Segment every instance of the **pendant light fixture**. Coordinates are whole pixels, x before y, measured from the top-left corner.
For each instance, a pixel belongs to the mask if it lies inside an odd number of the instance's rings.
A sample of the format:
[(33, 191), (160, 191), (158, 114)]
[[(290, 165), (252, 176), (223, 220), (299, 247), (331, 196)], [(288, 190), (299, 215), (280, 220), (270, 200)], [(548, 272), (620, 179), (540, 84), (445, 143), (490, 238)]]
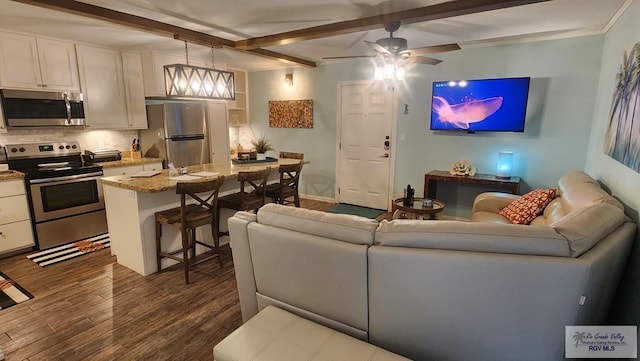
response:
[(214, 47), (211, 48), (213, 64), (211, 68), (190, 65), (188, 51), (187, 42), (185, 41), (185, 46), (186, 64), (173, 64), (164, 66), (166, 96), (169, 97), (228, 100), (235, 100), (235, 94), (234, 73), (232, 72), (215, 69), (215, 60), (213, 55)]

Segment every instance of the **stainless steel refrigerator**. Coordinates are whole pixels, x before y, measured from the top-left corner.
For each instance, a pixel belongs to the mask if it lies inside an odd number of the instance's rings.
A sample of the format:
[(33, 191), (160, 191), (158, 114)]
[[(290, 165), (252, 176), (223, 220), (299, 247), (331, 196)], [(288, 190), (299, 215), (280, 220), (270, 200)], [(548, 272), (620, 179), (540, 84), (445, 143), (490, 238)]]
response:
[(177, 167), (209, 163), (210, 157), (209, 144), (207, 134), (207, 110), (206, 103), (200, 102), (179, 102), (175, 103), (152, 104), (147, 106), (148, 129), (140, 130), (140, 143), (142, 154), (146, 157), (156, 157), (164, 159), (164, 166), (167, 167), (168, 163), (172, 163)]

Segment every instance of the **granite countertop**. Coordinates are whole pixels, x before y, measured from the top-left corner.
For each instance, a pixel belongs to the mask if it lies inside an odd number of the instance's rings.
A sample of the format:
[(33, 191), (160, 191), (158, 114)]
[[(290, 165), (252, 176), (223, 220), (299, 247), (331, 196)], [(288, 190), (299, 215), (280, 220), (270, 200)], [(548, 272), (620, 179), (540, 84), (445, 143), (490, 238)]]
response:
[(141, 158), (137, 158), (125, 157), (124, 154), (121, 160), (95, 163), (100, 165), (104, 168), (109, 168), (131, 166), (144, 164), (157, 163), (162, 163), (164, 159), (160, 158), (146, 158), (148, 157)]
[(11, 171), (6, 171), (0, 172), (0, 181), (12, 180), (17, 179), (23, 179), (24, 177), (24, 173), (18, 171), (10, 170)]
[[(103, 184), (144, 193), (155, 193), (175, 189), (177, 181), (170, 179), (169, 170), (165, 169), (159, 174), (151, 177), (137, 178), (130, 177), (129, 175), (121, 175), (101, 178), (100, 180)], [(189, 175), (198, 172), (213, 172), (218, 174), (210, 176), (213, 178), (222, 177), (226, 179), (235, 179), (239, 171), (253, 171), (265, 169), (271, 167), (276, 173), (278, 170), (278, 166), (299, 163), (299, 159), (279, 159), (278, 162), (271, 162), (243, 165), (237, 165), (230, 162), (226, 163), (211, 163), (186, 167)], [(199, 181), (208, 177), (198, 177)], [(307, 164), (310, 162), (305, 160), (304, 163)]]

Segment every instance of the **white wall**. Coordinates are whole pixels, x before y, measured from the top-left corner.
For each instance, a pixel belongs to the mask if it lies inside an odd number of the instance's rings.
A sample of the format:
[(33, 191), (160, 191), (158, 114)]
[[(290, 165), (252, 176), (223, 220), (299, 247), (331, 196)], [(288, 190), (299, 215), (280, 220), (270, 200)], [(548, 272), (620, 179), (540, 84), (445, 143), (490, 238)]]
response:
[[(515, 152), (514, 174), (523, 177), (522, 192), (532, 188), (553, 186), (565, 172), (575, 169), (584, 169), (599, 72), (604, 35), (469, 49), (434, 55), (445, 61), (437, 66), (417, 65), (408, 73), (407, 80), (396, 87), (398, 99), (398, 139), (391, 140), (397, 151), (394, 193), (400, 193), (408, 183), (416, 189), (416, 195), (423, 192), (423, 173), (434, 169), (447, 170), (455, 160), (470, 159), (481, 173), (494, 173), (498, 150), (510, 150)], [(334, 198), (335, 152), (337, 105), (337, 83), (342, 81), (371, 79), (373, 72), (370, 62), (366, 60), (326, 65), (314, 69), (294, 68), (294, 90), (286, 91), (283, 86), (285, 70), (256, 72), (249, 73), (251, 126), (256, 134), (265, 134), (279, 150), (302, 151), (311, 162), (303, 171), (301, 189), (302, 193)], [(528, 76), (532, 78), (526, 129), (524, 133), (499, 133), (469, 134), (434, 132), (429, 130), (431, 86), (435, 80), (511, 77)], [(268, 100), (314, 99), (314, 129), (268, 128)], [(467, 216), (474, 195), (485, 188), (441, 186), (437, 196), (447, 201), (447, 214), (462, 217)], [(405, 103), (409, 105), (410, 115), (402, 115)]]
[[(604, 152), (604, 138), (607, 128), (616, 75), (624, 52), (640, 41), (640, 28), (637, 23), (640, 18), (640, 2), (635, 1), (627, 10), (606, 35), (602, 55), (602, 63), (597, 96), (594, 109), (592, 130), (590, 139), (588, 156), (585, 170), (610, 190), (613, 195), (625, 204), (627, 213), (640, 225), (640, 218), (638, 214), (640, 207), (640, 173), (634, 171), (608, 156)], [(638, 234), (616, 299), (610, 317), (611, 324), (619, 323), (640, 325), (640, 254), (640, 234)]]

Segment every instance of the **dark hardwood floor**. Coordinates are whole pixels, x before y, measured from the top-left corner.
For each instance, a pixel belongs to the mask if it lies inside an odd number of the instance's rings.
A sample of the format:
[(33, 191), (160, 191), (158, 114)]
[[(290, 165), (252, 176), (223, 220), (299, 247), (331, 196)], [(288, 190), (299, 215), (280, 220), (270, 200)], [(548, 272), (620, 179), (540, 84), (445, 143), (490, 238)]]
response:
[[(225, 247), (223, 268), (215, 261), (200, 264), (191, 273), (191, 285), (185, 285), (181, 268), (144, 277), (118, 264), (108, 249), (43, 268), (31, 261), (23, 254), (0, 260), (0, 270), (34, 295), (34, 299), (0, 311), (0, 346), (7, 361), (66, 360), (212, 360), (213, 346), (242, 324), (234, 272), (229, 248)], [(323, 210), (333, 204), (303, 199), (300, 204), (305, 208)]]

